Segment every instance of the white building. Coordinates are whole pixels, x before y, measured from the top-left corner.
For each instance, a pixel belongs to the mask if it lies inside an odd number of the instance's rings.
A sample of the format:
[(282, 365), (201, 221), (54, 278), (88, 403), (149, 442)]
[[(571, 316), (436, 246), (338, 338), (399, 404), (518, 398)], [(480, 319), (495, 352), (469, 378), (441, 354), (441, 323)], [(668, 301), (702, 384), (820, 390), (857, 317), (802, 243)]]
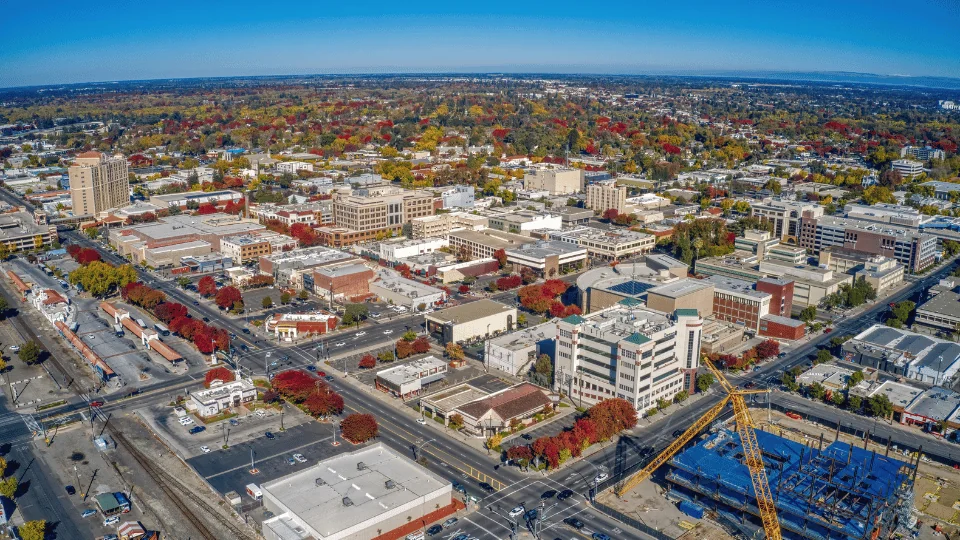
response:
[(257, 396), (257, 389), (251, 380), (240, 378), (231, 382), (214, 381), (209, 389), (191, 392), (188, 408), (194, 411), (198, 416), (205, 417), (215, 416), (226, 408), (239, 406), (244, 403), (253, 402)]
[(533, 169), (527, 170), (523, 179), (523, 188), (529, 190), (548, 190), (552, 195), (577, 193), (583, 190), (584, 176), (580, 169), (559, 167), (554, 168), (544, 167), (540, 167)]
[(376, 295), (382, 299), (395, 305), (408, 307), (412, 310), (418, 309), (419, 304), (423, 304), (428, 308), (445, 300), (446, 296), (443, 290), (424, 284), (414, 280), (401, 277), (383, 277), (379, 280), (370, 283), (369, 289), (371, 293)]
[(279, 162), (275, 165), (278, 172), (295, 174), (299, 171), (303, 170), (313, 172), (314, 170), (314, 164), (300, 161), (289, 161), (285, 162)]
[(919, 175), (924, 172), (923, 169), (923, 163), (921, 162), (908, 159), (901, 159), (899, 160), (894, 160), (891, 164), (892, 170), (899, 172), (903, 178), (911, 178)]
[(824, 209), (819, 204), (786, 200), (765, 199), (762, 203), (751, 204), (751, 215), (765, 221), (773, 222), (774, 228), (774, 238), (781, 239), (788, 237), (798, 238), (800, 232), (800, 223), (805, 211), (810, 218), (817, 218), (823, 215)]
[(463, 304), (430, 313), (425, 317), (427, 331), (433, 334), (437, 334), (440, 343), (460, 342), (479, 337), (489, 337), (507, 331), (513, 330), (517, 317), (517, 308), (487, 299), (477, 301)]
[(484, 361), (488, 369), (495, 369), (508, 373), (513, 376), (519, 376), (527, 370), (529, 365), (537, 360), (540, 354), (551, 354), (554, 345), (556, 336), (556, 324), (552, 322), (547, 322), (487, 340), (485, 346)]
[(431, 355), (408, 363), (376, 372), (376, 388), (388, 392), (397, 397), (406, 398), (420, 394), (425, 385), (441, 380), (445, 377), (447, 370), (447, 362)]
[(473, 208), (475, 201), (475, 191), (473, 187), (468, 185), (458, 185), (446, 190), (441, 193), (442, 204), (444, 209), (457, 208)]
[(623, 213), (626, 208), (626, 200), (627, 190), (626, 186), (617, 186), (616, 181), (611, 179), (586, 186), (586, 200), (585, 207), (602, 213), (609, 209), (614, 209), (619, 213)]
[(394, 242), (385, 241), (380, 243), (379, 248), (379, 252), (380, 258), (388, 261), (395, 262), (401, 259), (434, 252), (441, 248), (449, 245), (449, 241), (445, 238), (441, 237), (432, 237), (434, 238), (411, 239)]
[(696, 372), (698, 368), (703, 321), (694, 309), (678, 309), (671, 315), (641, 307), (628, 300), (603, 310), (584, 316), (571, 316), (557, 320), (557, 345), (555, 361), (555, 380), (560, 391), (568, 394), (574, 402), (586, 406), (611, 398), (622, 398), (632, 403), (637, 410), (644, 411), (654, 407), (659, 399), (670, 400), (681, 391), (693, 392)]

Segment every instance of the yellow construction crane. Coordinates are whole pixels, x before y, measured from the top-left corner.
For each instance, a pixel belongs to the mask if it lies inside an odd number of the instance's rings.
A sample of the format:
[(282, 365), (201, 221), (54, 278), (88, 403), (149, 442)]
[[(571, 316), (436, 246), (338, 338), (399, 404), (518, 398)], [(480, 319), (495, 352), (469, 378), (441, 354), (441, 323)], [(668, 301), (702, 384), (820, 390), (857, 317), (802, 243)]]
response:
[(782, 536), (774, 503), (763, 464), (761, 452), (754, 431), (755, 427), (743, 396), (748, 394), (769, 393), (767, 389), (743, 390), (734, 387), (705, 356), (702, 361), (711, 371), (727, 395), (641, 470), (628, 479), (617, 491), (618, 496), (623, 496), (649, 477), (662, 465), (668, 461), (702, 430), (715, 420), (729, 403), (733, 404), (737, 429), (745, 455), (745, 461), (750, 473), (762, 522), (768, 540), (781, 540)]

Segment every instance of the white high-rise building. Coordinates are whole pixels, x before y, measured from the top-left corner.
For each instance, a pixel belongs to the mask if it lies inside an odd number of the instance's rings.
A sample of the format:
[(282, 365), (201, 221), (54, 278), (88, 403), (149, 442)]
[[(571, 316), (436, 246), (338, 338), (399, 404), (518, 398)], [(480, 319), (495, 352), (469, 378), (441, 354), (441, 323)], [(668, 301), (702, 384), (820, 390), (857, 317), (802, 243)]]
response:
[(557, 345), (555, 357), (555, 379), (558, 390), (568, 394), (575, 403), (588, 405), (612, 398), (622, 398), (632, 403), (637, 410), (644, 411), (656, 405), (658, 399), (671, 400), (681, 391), (693, 392), (696, 371), (699, 366), (702, 327), (703, 323), (696, 309), (677, 309), (672, 315), (646, 308), (632, 300), (624, 300), (619, 304), (585, 316), (570, 316), (557, 321)]

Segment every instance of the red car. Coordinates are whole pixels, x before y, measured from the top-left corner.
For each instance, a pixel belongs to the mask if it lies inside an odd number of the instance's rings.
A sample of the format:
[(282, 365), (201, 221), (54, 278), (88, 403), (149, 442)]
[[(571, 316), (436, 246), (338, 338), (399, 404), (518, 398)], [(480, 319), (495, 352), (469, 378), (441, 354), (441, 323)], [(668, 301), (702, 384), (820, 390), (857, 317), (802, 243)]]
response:
[(827, 328), (824, 330), (824, 334), (828, 334), (828, 333), (832, 332), (832, 328)]
[(104, 402), (100, 400), (90, 401), (89, 406), (92, 408), (98, 408), (103, 406)]

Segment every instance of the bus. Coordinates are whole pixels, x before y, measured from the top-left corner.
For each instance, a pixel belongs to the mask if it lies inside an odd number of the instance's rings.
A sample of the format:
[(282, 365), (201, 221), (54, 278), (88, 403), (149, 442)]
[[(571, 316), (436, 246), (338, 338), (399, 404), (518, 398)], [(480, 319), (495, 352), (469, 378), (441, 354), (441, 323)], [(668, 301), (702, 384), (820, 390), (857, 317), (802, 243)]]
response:
[(155, 329), (160, 335), (165, 336), (169, 336), (170, 332), (168, 328), (164, 325), (157, 322), (154, 326)]

